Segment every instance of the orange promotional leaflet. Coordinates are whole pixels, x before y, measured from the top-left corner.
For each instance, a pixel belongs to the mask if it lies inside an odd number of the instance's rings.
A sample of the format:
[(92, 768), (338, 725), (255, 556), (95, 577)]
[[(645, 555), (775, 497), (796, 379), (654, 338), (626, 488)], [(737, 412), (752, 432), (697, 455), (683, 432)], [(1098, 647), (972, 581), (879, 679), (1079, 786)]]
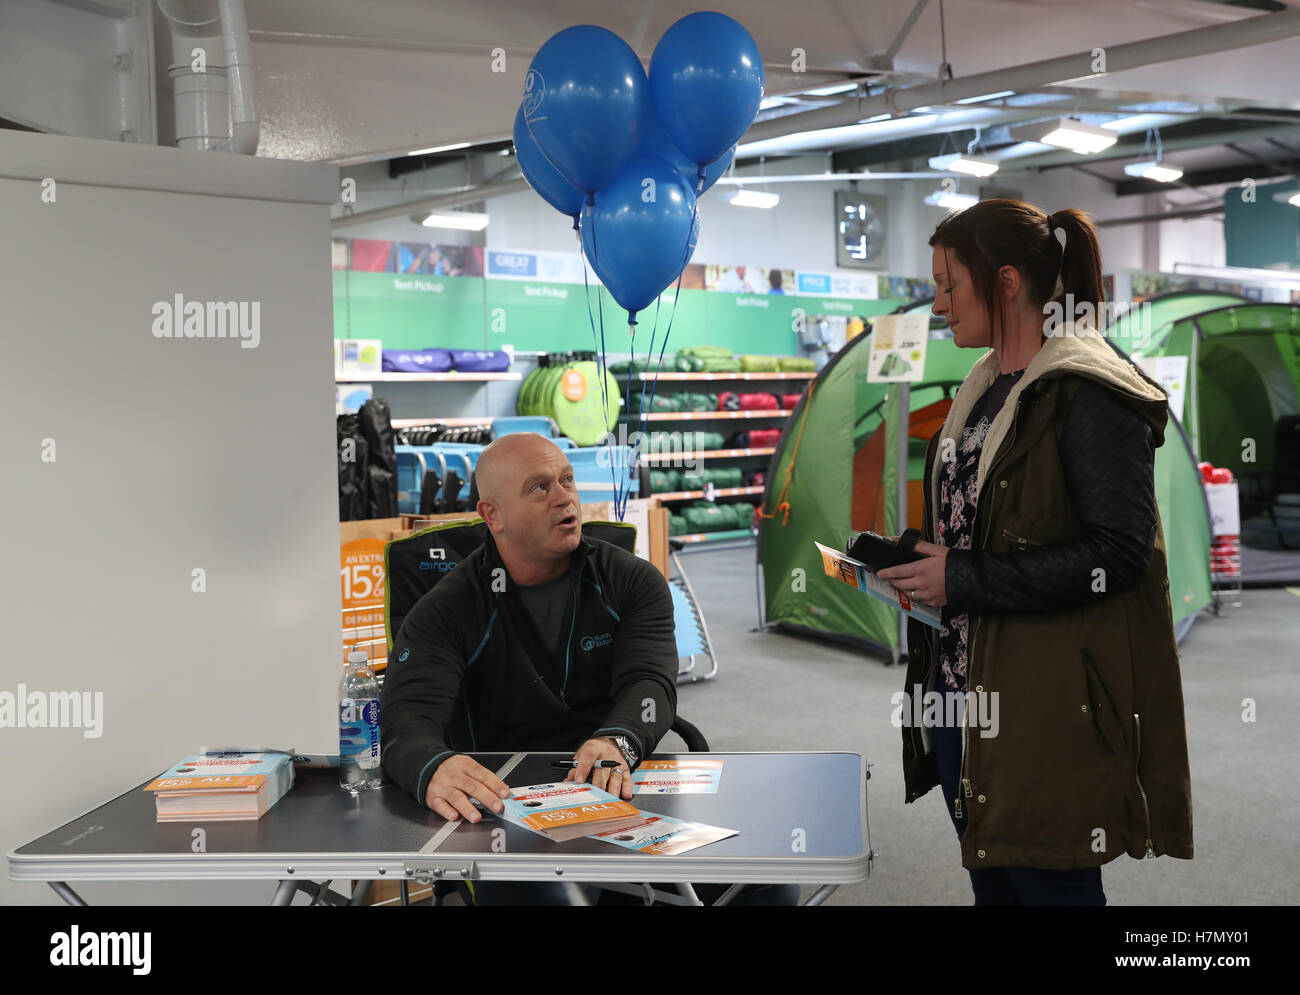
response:
[(940, 611), (934, 606), (911, 600), (908, 595), (877, 576), (869, 566), (821, 543), (815, 543), (821, 557), (825, 574), (865, 593), (893, 608), (898, 609), (935, 629), (940, 626)]
[(642, 762), (634, 773), (634, 794), (716, 794), (724, 762), (720, 759), (700, 759), (648, 760)]
[(643, 819), (636, 824), (598, 834), (594, 838), (645, 853), (659, 855), (671, 855), (683, 853), (732, 836), (738, 835), (738, 831), (646, 813), (642, 813)]
[(642, 813), (631, 805), (592, 785), (573, 782), (564, 782), (513, 788), (510, 798), (505, 800), (502, 817), (508, 821), (559, 842), (616, 829), (641, 821)]

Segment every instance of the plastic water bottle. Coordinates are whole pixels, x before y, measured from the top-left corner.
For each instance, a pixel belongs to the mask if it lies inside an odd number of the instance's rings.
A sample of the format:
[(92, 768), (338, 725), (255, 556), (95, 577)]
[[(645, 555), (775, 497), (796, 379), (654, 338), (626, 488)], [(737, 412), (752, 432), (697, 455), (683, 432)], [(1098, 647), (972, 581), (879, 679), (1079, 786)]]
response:
[(339, 686), (340, 752), (340, 786), (353, 794), (379, 787), (382, 779), (380, 745), (379, 691), (365, 651), (353, 649), (348, 656), (344, 674)]

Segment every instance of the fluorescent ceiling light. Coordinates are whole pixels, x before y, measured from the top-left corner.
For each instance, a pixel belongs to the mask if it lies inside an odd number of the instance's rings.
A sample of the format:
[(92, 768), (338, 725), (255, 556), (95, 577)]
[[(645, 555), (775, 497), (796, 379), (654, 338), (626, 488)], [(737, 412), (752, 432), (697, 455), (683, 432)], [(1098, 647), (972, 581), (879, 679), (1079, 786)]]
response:
[(812, 89), (805, 91), (808, 95), (825, 96), (855, 91), (860, 84), (856, 83), (850, 83), (838, 84)]
[(470, 146), (470, 142), (461, 142), (442, 146), (426, 148), (417, 150), (407, 153), (408, 156), (417, 156), (466, 148)]
[(1125, 174), (1161, 182), (1172, 182), (1178, 179), (1183, 175), (1183, 171), (1175, 167), (1166, 166), (1154, 161), (1145, 161), (1124, 165)]
[(1297, 193), (1287, 199), (1287, 203), (1300, 208), (1300, 193)]
[(1041, 143), (1070, 150), (1080, 154), (1096, 153), (1110, 147), (1118, 140), (1118, 134), (1114, 130), (1086, 124), (1071, 118), (1061, 118), (1055, 125), (1041, 124), (1009, 129), (1013, 138), (1022, 139), (1028, 138)]
[(956, 172), (981, 177), (989, 176), (998, 171), (999, 167), (997, 163), (989, 159), (958, 153), (953, 153), (929, 158), (928, 163), (931, 168), (936, 170)]
[(424, 218), (422, 225), (433, 228), (442, 228), (473, 231), (480, 231), (487, 227), (489, 222), (489, 215), (485, 213), (452, 211), (454, 212), (430, 213)]
[(970, 104), (1013, 96), (1016, 91), (1010, 90), (1005, 90), (993, 93), (971, 97), (963, 98), (956, 101), (957, 104)]
[(972, 206), (978, 202), (978, 197), (968, 194), (938, 190), (926, 196), (923, 201), (928, 205), (943, 207), (952, 210), (961, 210)]
[(742, 188), (733, 195), (729, 201), (733, 206), (750, 207), (766, 209), (774, 208), (779, 202), (780, 198), (779, 194), (761, 191), (749, 190)]

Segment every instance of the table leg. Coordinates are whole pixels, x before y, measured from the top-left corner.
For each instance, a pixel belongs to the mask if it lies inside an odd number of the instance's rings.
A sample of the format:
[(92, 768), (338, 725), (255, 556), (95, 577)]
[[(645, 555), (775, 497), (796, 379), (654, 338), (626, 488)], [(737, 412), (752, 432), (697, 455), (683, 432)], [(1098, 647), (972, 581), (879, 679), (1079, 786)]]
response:
[[(372, 886), (374, 882), (369, 880), (359, 882), (355, 888), (351, 897), (347, 904), (353, 906), (359, 906), (364, 905), (369, 895)], [(402, 882), (404, 886), (406, 882)]]
[(691, 884), (683, 882), (676, 885), (678, 891), (686, 900), (686, 904), (697, 906), (702, 906), (703, 904), (696, 894)]
[(297, 889), (297, 882), (289, 880), (281, 880), (279, 883), (272, 901), (272, 906), (288, 906), (292, 904), (292, 901)]
[(410, 906), (409, 882), (405, 880), (399, 881), (400, 895), (400, 906)]
[(713, 904), (715, 907), (728, 905), (733, 897), (745, 886), (738, 883), (730, 886)]
[(590, 904), (585, 893), (576, 883), (570, 882), (563, 882), (563, 889), (571, 905), (576, 906), (589, 906)]
[(820, 905), (833, 893), (838, 889), (839, 885), (822, 885), (808, 900), (803, 903), (804, 906), (816, 906)]
[(70, 906), (79, 907), (84, 907), (88, 905), (76, 892), (63, 882), (47, 882), (53, 891)]

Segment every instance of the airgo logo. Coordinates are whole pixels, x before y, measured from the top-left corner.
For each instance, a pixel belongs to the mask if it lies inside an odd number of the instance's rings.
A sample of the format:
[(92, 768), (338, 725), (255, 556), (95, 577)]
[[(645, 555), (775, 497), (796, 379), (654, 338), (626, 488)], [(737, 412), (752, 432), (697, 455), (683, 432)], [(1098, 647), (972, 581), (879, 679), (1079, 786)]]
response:
[(610, 645), (612, 642), (612, 633), (603, 633), (601, 634), (591, 635), (582, 637), (580, 644), (582, 650), (587, 651)]
[(455, 568), (456, 562), (421, 562), (419, 568), (423, 571), (447, 572)]

